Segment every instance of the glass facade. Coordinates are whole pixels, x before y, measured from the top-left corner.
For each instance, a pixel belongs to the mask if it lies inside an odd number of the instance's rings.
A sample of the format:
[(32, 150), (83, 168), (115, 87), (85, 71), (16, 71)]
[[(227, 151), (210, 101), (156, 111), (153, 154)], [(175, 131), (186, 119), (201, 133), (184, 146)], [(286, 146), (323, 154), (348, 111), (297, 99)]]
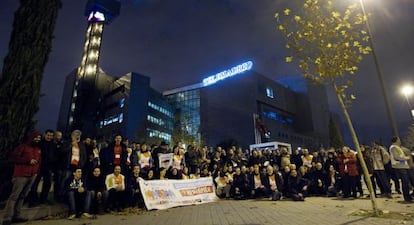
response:
[(200, 143), (201, 139), (200, 128), (200, 89), (196, 89), (187, 91), (175, 93), (167, 96), (168, 101), (175, 106), (175, 128), (195, 138), (196, 141)]

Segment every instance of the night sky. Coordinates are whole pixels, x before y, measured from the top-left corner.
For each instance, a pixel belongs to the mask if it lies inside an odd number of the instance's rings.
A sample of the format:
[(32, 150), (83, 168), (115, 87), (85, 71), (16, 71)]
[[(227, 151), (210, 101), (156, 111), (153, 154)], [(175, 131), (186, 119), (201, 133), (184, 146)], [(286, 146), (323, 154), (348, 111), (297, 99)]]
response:
[[(122, 0), (121, 15), (105, 28), (101, 50), (100, 67), (111, 75), (120, 76), (131, 71), (143, 74), (151, 78), (152, 88), (162, 91), (200, 82), (205, 77), (248, 60), (254, 61), (254, 70), (268, 77), (275, 79), (285, 76), (296, 76), (301, 73), (291, 65), (285, 63), (284, 58), (287, 54), (284, 48), (284, 41), (275, 28), (274, 13), (284, 8), (289, 1), (262, 0)], [(414, 84), (414, 12), (414, 0), (364, 0), (367, 12), (373, 15), (369, 19), (371, 25), (375, 49), (396, 120), (402, 137), (406, 134), (407, 128), (412, 121), (409, 114), (409, 108), (405, 98), (400, 93), (400, 87), (407, 82)], [(43, 96), (40, 103), (37, 128), (42, 131), (48, 128), (55, 129), (59, 111), (65, 76), (80, 64), (87, 25), (86, 19), (83, 15), (86, 0), (62, 0), (63, 6), (59, 13), (53, 46), (45, 71), (42, 87)], [(357, 98), (349, 112), (361, 142), (366, 143), (379, 138), (388, 143), (392, 134), (372, 57), (367, 55), (354, 80), (355, 86), (351, 89)], [(0, 46), (1, 68), (6, 54), (13, 21), (13, 15), (20, 2), (16, 0), (0, 0)], [(337, 101), (331, 89), (327, 90), (332, 111), (340, 113)], [(410, 102), (414, 106), (414, 95)]]

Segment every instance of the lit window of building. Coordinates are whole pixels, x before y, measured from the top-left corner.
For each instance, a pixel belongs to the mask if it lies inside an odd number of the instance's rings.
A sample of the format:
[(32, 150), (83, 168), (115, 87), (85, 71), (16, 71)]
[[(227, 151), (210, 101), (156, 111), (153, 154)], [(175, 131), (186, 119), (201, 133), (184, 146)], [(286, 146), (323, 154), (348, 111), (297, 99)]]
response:
[(125, 106), (125, 98), (121, 98), (119, 102), (119, 107), (122, 108)]
[(266, 93), (267, 97), (271, 98), (275, 98), (274, 97), (273, 89), (268, 87), (266, 89)]

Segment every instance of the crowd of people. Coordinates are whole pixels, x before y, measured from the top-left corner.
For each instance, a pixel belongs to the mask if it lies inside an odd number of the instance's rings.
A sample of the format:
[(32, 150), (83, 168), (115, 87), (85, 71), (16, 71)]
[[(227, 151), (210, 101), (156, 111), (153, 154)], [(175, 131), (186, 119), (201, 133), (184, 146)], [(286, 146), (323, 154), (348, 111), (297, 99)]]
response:
[[(42, 137), (40, 133), (34, 131), (28, 135), (26, 142), (16, 148), (12, 156), (15, 166), (13, 176), (13, 190), (6, 204), (3, 225), (8, 225), (13, 222), (23, 222), (27, 220), (20, 217), (20, 208), (25, 200), (32, 206), (39, 204), (54, 204), (54, 202), (66, 202), (69, 207), (68, 220), (78, 217), (91, 218), (96, 214), (122, 210), (127, 207), (146, 207), (139, 186), (139, 180), (166, 179), (196, 179), (202, 177), (211, 177), (216, 187), (216, 195), (223, 199), (267, 199), (275, 201), (282, 199), (290, 199), (294, 201), (303, 201), (310, 196), (323, 196), (350, 199), (364, 197), (362, 185), (363, 180), (361, 165), (356, 152), (347, 147), (312, 150), (305, 149), (297, 149), (291, 152), (286, 148), (244, 150), (240, 147), (232, 146), (227, 148), (199, 146), (194, 142), (186, 147), (181, 143), (174, 143), (170, 149), (169, 143), (163, 141), (158, 145), (149, 145), (145, 143), (130, 142), (117, 134), (112, 142), (99, 144), (94, 140), (88, 137), (81, 139), (82, 131), (76, 130), (71, 133), (69, 140), (63, 140), (61, 131), (46, 130)], [(401, 194), (401, 185), (405, 203), (411, 203), (413, 194), (409, 191), (414, 185), (414, 165), (410, 150), (401, 146), (399, 138), (395, 137), (388, 149), (376, 142), (369, 146), (361, 146), (362, 155), (366, 164), (374, 189), (375, 197), (379, 196), (392, 198), (391, 179), (395, 192)], [(168, 167), (163, 167), (158, 156), (172, 152), (171, 162)], [(53, 185), (54, 201), (48, 196)], [(37, 188), (43, 180), (40, 195)]]

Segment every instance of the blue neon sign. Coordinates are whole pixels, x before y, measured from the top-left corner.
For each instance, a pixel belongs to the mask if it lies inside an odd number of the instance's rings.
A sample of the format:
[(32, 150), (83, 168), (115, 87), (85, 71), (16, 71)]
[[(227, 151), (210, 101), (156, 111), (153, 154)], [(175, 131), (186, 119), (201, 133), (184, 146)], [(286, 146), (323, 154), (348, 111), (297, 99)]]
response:
[(252, 61), (248, 61), (246, 62), (241, 64), (233, 67), (229, 69), (218, 73), (214, 75), (210, 76), (202, 80), (203, 86), (205, 86), (212, 85), (218, 81), (223, 80), (229, 77), (231, 77), (235, 75), (237, 75), (251, 69), (253, 65), (253, 63)]

